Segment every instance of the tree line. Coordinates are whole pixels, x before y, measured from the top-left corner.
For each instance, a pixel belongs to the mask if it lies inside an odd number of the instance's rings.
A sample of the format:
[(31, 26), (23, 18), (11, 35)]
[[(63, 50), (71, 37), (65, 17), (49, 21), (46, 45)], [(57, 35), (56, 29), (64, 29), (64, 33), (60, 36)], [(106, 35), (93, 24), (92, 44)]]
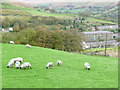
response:
[(78, 30), (73, 29), (65, 31), (58, 30), (52, 31), (45, 30), (41, 29), (37, 30), (34, 30), (34, 28), (27, 28), (27, 29), (19, 31), (20, 32), (2, 32), (2, 41), (0, 42), (7, 43), (10, 41), (13, 41), (17, 44), (29, 44), (34, 46), (38, 46), (41, 47), (54, 49), (59, 50), (70, 52), (78, 52), (82, 51), (82, 47), (81, 43), (82, 41), (82, 37), (83, 37), (80, 31)]

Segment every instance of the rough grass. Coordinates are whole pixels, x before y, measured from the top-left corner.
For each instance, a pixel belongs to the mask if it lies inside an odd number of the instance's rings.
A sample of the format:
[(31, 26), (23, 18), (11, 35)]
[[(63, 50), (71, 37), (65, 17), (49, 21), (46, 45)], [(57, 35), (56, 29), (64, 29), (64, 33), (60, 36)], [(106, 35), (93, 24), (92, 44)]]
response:
[[(118, 86), (118, 62), (116, 58), (105, 57), (97, 56), (90, 56), (77, 54), (69, 53), (61, 51), (32, 46), (32, 48), (25, 48), (25, 46), (23, 45), (18, 45), (2, 44), (2, 48), (3, 50), (2, 54), (3, 56), (2, 58), (3, 78), (2, 80), (3, 88), (69, 88), (67, 87), (72, 88), (117, 88)], [(6, 66), (10, 59), (16, 57), (20, 57), (24, 58), (24, 62), (29, 62), (32, 64), (32, 68), (34, 69), (27, 69), (25, 70), (15, 69), (15, 67), (11, 68), (6, 68)], [(91, 65), (91, 70), (89, 71), (84, 69), (84, 62), (88, 61)], [(54, 63), (54, 67), (50, 69), (45, 69), (46, 64), (51, 61)], [(63, 61), (63, 65), (59, 67), (59, 66), (56, 65), (57, 60), (59, 60), (59, 59)]]

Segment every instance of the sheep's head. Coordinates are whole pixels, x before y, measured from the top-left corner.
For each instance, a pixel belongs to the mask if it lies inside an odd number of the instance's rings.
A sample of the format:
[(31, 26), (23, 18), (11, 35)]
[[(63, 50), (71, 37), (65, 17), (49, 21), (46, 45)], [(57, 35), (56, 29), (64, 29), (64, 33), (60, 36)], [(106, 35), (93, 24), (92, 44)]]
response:
[(87, 69), (90, 70), (90, 68)]
[(46, 67), (47, 70), (49, 67)]
[(9, 66), (6, 67), (9, 68)]

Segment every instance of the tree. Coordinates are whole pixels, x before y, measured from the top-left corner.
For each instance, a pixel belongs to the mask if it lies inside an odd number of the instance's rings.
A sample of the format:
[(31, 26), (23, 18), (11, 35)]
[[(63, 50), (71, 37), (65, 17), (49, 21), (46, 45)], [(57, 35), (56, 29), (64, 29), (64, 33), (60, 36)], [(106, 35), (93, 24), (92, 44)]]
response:
[(14, 32), (15, 31), (19, 31), (19, 23), (15, 23), (13, 27)]

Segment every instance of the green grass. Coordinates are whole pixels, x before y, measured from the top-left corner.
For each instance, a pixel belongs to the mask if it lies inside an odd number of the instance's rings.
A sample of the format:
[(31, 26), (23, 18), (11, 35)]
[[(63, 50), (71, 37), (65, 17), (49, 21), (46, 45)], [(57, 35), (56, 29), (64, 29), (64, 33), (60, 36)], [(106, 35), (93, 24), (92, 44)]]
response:
[(110, 24), (116, 24), (116, 23), (109, 21), (102, 20), (91, 18), (87, 18), (87, 20), (89, 20), (93, 22), (105, 23)]
[(20, 7), (14, 6), (7, 4), (3, 4), (2, 6), (3, 8), (12, 9), (14, 10), (17, 9), (27, 12), (33, 15), (33, 16), (37, 16), (35, 15), (40, 16), (53, 16), (59, 18), (72, 18), (77, 15), (66, 14), (62, 14), (52, 13), (39, 11), (35, 9), (32, 9)]
[[(92, 52), (97, 51), (102, 51), (106, 49), (104, 48), (95, 48), (91, 49), (86, 49), (85, 52), (90, 52), (88, 51)], [(111, 48), (113, 47), (109, 48), (111, 47), (107, 48), (107, 50), (118, 50), (118, 47), (115, 47)]]
[[(3, 88), (49, 88), (95, 88), (117, 88), (118, 86), (118, 62), (116, 58), (105, 57), (99, 56), (91, 56), (76, 54), (60, 51), (44, 48), (32, 46), (32, 48), (25, 48), (25, 45), (16, 45), (6, 44), (2, 44), (2, 50), (3, 48), (2, 57), (2, 67), (3, 73), (2, 71), (3, 77), (2, 82)], [(24, 60), (24, 62), (30, 62), (32, 66), (32, 69), (21, 70), (19, 69), (15, 69), (15, 67), (11, 68), (6, 68), (6, 66), (10, 59), (17, 57), (22, 57)], [(91, 70), (89, 71), (84, 69), (84, 66), (83, 66), (86, 61), (90, 63), (91, 65)], [(54, 63), (54, 67), (50, 69), (45, 69), (46, 64), (51, 61)], [(63, 61), (63, 62), (62, 66), (57, 66), (56, 63), (59, 59)]]

